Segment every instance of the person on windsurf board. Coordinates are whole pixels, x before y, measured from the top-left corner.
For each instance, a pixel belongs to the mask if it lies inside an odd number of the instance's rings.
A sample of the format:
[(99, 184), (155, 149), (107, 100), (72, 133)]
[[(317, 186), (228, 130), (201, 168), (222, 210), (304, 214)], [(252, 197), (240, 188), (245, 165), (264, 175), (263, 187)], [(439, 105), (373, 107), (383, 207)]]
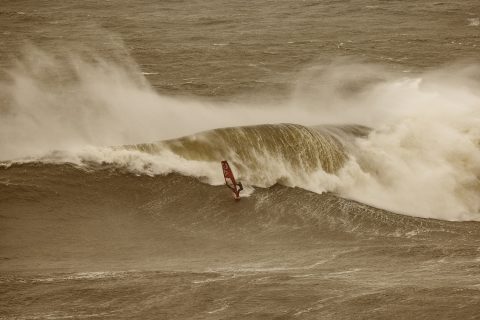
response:
[(241, 182), (236, 182), (235, 178), (231, 169), (227, 161), (225, 160), (221, 162), (225, 182), (228, 188), (232, 190), (233, 196), (235, 200), (239, 200), (240, 198), (240, 191), (244, 190), (243, 189), (243, 186)]

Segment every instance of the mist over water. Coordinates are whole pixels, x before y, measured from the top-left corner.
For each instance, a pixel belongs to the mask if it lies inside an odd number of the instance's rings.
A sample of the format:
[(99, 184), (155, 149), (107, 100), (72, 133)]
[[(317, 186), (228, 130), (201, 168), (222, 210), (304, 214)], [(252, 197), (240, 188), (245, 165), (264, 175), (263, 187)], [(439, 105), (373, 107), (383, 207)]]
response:
[[(55, 161), (81, 161), (112, 162), (151, 174), (179, 172), (198, 177), (208, 177), (210, 183), (219, 184), (222, 179), (216, 167), (220, 158), (201, 159), (185, 157), (165, 149), (155, 155), (108, 148), (109, 147), (163, 140), (221, 127), (234, 127), (257, 124), (295, 123), (307, 126), (352, 124), (372, 128), (367, 137), (337, 137), (349, 159), (332, 171), (319, 163), (308, 169), (309, 164), (292, 167), (288, 148), (274, 154), (258, 154), (257, 163), (243, 163), (242, 177), (253, 186), (267, 187), (279, 182), (291, 186), (298, 186), (318, 193), (329, 191), (386, 209), (417, 216), (456, 220), (479, 220), (478, 178), (480, 154), (478, 148), (480, 98), (478, 94), (480, 67), (474, 64), (458, 64), (419, 74), (396, 73), (381, 66), (342, 59), (325, 65), (314, 65), (301, 72), (289, 98), (274, 105), (267, 101), (219, 102), (191, 97), (174, 97), (161, 94), (152, 89), (133, 60), (109, 61), (91, 52), (74, 52), (65, 57), (57, 57), (30, 45), (15, 66), (5, 71), (7, 75), (1, 84), (2, 108), (0, 148), (3, 160), (53, 158), (47, 155), (56, 149)], [(215, 145), (216, 150), (225, 149), (224, 156), (237, 157), (237, 167), (244, 161), (238, 151), (227, 153), (236, 148), (249, 148), (248, 137)], [(297, 142), (308, 150), (311, 141), (307, 140)], [(342, 157), (338, 151), (330, 150), (334, 157)]]

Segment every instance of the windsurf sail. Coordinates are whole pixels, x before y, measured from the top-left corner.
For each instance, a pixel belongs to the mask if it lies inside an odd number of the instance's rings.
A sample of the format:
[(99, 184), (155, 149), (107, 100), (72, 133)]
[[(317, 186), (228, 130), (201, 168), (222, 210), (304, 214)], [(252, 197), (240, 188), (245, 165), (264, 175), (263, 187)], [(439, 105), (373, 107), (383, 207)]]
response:
[(225, 181), (226, 185), (232, 190), (234, 199), (239, 201), (240, 197), (240, 191), (243, 190), (243, 186), (242, 188), (238, 188), (239, 184), (241, 187), (241, 183), (237, 183), (235, 179), (234, 175), (227, 161), (225, 161), (227, 160), (221, 161), (222, 168)]

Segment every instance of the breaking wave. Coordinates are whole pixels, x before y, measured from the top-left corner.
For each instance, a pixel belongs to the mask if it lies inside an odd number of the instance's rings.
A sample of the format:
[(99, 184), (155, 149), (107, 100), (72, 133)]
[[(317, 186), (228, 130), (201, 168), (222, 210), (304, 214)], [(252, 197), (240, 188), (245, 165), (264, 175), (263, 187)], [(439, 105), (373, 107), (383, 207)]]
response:
[(130, 60), (127, 68), (91, 55), (88, 59), (76, 57), (58, 59), (34, 49), (34, 57), (19, 61), (16, 67), (6, 70), (0, 86), (1, 101), (0, 148), (4, 166), (27, 162), (58, 163), (74, 163), (90, 169), (112, 165), (140, 174), (163, 175), (174, 172), (195, 177), (208, 184), (217, 185), (224, 183), (218, 161), (228, 159), (250, 193), (257, 187), (267, 188), (277, 184), (309, 190), (317, 193), (330, 192), (371, 205), (409, 215), (450, 220), (480, 220), (479, 176), (480, 172), (480, 95), (480, 67), (476, 65), (458, 65), (422, 74), (406, 77), (376, 66), (345, 61), (309, 69), (301, 74), (290, 100), (277, 104), (260, 102), (238, 103), (222, 103), (205, 100), (168, 97), (155, 92)]

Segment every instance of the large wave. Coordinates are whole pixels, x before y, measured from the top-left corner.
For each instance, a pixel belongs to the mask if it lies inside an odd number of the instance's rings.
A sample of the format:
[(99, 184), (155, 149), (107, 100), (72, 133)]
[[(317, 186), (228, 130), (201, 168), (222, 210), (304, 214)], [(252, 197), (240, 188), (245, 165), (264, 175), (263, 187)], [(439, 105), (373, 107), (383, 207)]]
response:
[[(127, 67), (109, 62), (94, 55), (58, 59), (35, 49), (31, 53), (7, 71), (0, 86), (1, 97), (0, 146), (2, 160), (72, 162), (84, 165), (108, 163), (119, 165), (139, 173), (158, 174), (176, 172), (197, 177), (211, 184), (223, 183), (218, 161), (228, 158), (246, 185), (267, 187), (277, 183), (304, 188), (318, 193), (329, 191), (369, 204), (410, 215), (451, 220), (480, 220), (480, 202), (478, 177), (480, 172), (479, 131), (480, 107), (480, 67), (476, 65), (457, 65), (421, 74), (396, 73), (379, 66), (345, 61), (310, 68), (301, 74), (289, 100), (275, 105), (259, 101), (246, 103), (223, 103), (202, 99), (168, 97), (155, 92), (130, 60)], [(212, 130), (197, 134), (192, 133), (227, 126), (232, 128)], [(281, 122), (301, 125), (266, 125)], [(339, 125), (344, 123), (354, 123), (351, 127)]]

